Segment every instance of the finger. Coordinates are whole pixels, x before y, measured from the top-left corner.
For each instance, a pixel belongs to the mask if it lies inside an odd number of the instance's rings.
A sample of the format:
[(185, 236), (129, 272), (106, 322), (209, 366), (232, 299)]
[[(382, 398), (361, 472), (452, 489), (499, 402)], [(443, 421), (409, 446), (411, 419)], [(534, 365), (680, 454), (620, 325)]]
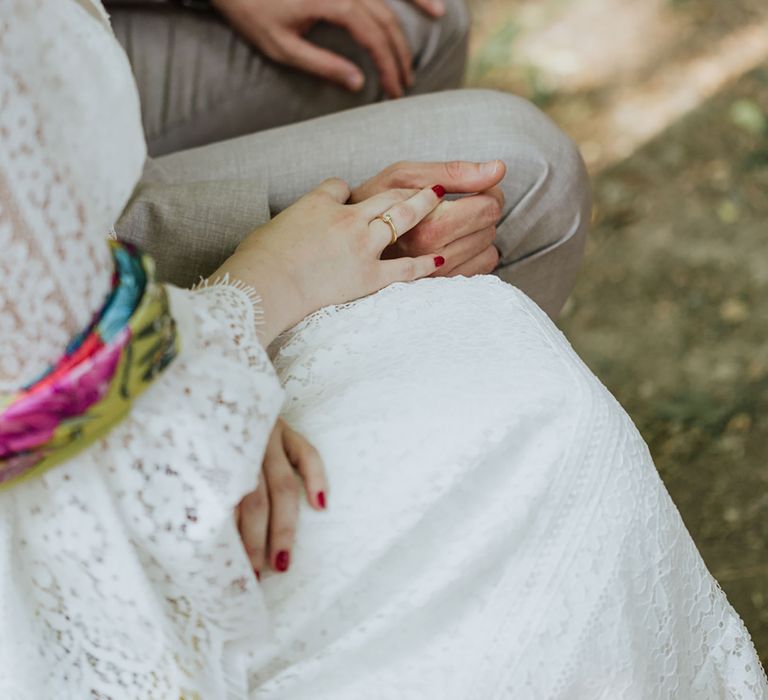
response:
[(325, 180), (314, 190), (309, 194), (323, 194), (328, 195), (336, 201), (342, 204), (346, 202), (350, 195), (350, 189), (348, 184), (344, 181), (338, 178), (330, 178)]
[(496, 269), (499, 259), (499, 253), (495, 246), (491, 245), (472, 259), (454, 268), (448, 276), (450, 277), (462, 275), (467, 277), (475, 275), (490, 274)]
[[(389, 215), (397, 237), (401, 236), (414, 227), (436, 207), (441, 201), (444, 191), (442, 187), (438, 185), (425, 188), (406, 200), (395, 204), (386, 211), (383, 216)], [(381, 219), (377, 218), (372, 221), (369, 226), (372, 234), (371, 239), (380, 251), (392, 243), (393, 233), (392, 227)]]
[(413, 87), (413, 60), (411, 51), (397, 15), (391, 9), (383, 0), (366, 0), (371, 13), (388, 36), (397, 58), (403, 83), (409, 87)]
[(351, 9), (339, 7), (334, 4), (328, 4), (325, 8), (321, 18), (345, 28), (359, 44), (363, 46), (370, 54), (378, 71), (382, 88), (390, 97), (400, 97), (404, 93), (400, 80), (396, 57), (385, 32), (384, 33), (366, 7), (356, 4), (352, 4)]
[(422, 221), (416, 229), (401, 239), (398, 248), (407, 256), (416, 256), (429, 253), (442, 253), (447, 246), (475, 232), (497, 224), (500, 218), (502, 211), (497, 197), (486, 193), (444, 202)]
[(500, 186), (495, 186), (488, 189), (481, 193), (492, 197), (496, 200), (500, 210), (500, 215), (503, 210), (505, 205), (506, 199), (505, 195)]
[(438, 252), (447, 262), (432, 274), (434, 276), (449, 276), (458, 267), (472, 260), (492, 246), (496, 236), (496, 230), (493, 225), (480, 231), (476, 231), (453, 242)]
[(326, 508), (328, 488), (324, 464), (318, 452), (310, 442), (299, 433), (287, 427), (283, 435), (283, 442), (287, 456), (294, 468), (302, 477), (308, 502), (315, 509), (322, 510)]
[[(432, 187), (426, 187), (407, 199), (403, 202), (399, 202), (388, 209), (382, 216), (371, 221), (369, 228), (371, 234), (370, 239), (375, 249), (380, 252), (414, 227), (439, 204), (445, 191), (439, 184)], [(389, 217), (390, 223), (385, 222), (384, 217)]]
[(425, 187), (432, 183), (439, 182), (445, 187), (447, 192), (466, 194), (486, 191), (500, 183), (506, 173), (506, 166), (502, 160), (493, 160), (487, 162), (453, 161), (429, 163), (411, 162), (401, 162), (391, 165), (385, 172), (387, 182), (386, 186), (394, 188)]
[(419, 189), (411, 189), (401, 188), (399, 189), (392, 189), (373, 196), (355, 205), (361, 212), (361, 215), (371, 220), (385, 212), (399, 202), (405, 201), (419, 192)]
[(269, 500), (266, 487), (260, 475), (258, 487), (243, 498), (238, 507), (239, 519), (239, 532), (247, 555), (258, 578), (264, 567), (267, 554), (267, 543), (269, 512)]
[(350, 61), (337, 54), (311, 43), (301, 36), (287, 32), (282, 32), (277, 40), (279, 47), (279, 52), (274, 59), (298, 69), (321, 77), (341, 85), (351, 91), (356, 92), (363, 88), (365, 80), (364, 75), (360, 68)]
[(283, 572), (289, 568), (299, 511), (300, 488), (297, 476), (286, 455), (281, 435), (283, 431), (277, 431), (279, 437), (273, 444), (271, 440), (265, 456), (263, 471), (269, 493), (270, 505), (269, 528), (269, 559), (274, 571)]
[(442, 17), (445, 13), (445, 6), (443, 0), (412, 0), (415, 5), (434, 18)]
[(442, 256), (427, 255), (414, 258), (401, 258), (379, 262), (382, 276), (381, 284), (382, 288), (396, 282), (408, 282), (428, 276), (444, 264), (445, 260)]

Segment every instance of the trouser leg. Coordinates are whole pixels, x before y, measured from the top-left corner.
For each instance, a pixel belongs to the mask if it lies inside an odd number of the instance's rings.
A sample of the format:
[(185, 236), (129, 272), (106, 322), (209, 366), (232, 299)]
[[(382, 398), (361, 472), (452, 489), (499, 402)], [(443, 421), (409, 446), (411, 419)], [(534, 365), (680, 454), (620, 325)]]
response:
[[(244, 201), (242, 182), (254, 182), (251, 206), (262, 196), (264, 205), (254, 215), (253, 227), (285, 208), (328, 176), (339, 176), (355, 186), (392, 163), (403, 160), (431, 161), (503, 159), (508, 171), (502, 183), (506, 201), (496, 243), (501, 254), (498, 276), (520, 287), (554, 317), (558, 313), (573, 287), (590, 219), (590, 190), (583, 163), (573, 143), (543, 114), (524, 100), (493, 91), (461, 90), (404, 99), (361, 108), (162, 157), (151, 162), (148, 177), (157, 181), (156, 188), (172, 188), (176, 195), (176, 212), (183, 212), (184, 182), (198, 189), (190, 208), (206, 212), (201, 226), (209, 227), (209, 258), (195, 264), (176, 264), (175, 250), (195, 226), (189, 214), (177, 231), (158, 242), (134, 214), (168, 195), (152, 195), (150, 185), (143, 203), (134, 203), (124, 217), (122, 234), (145, 237), (138, 241), (159, 257), (168, 277), (179, 283), (189, 283), (191, 274), (206, 274), (216, 267), (232, 247), (232, 234), (218, 247), (218, 232), (240, 207), (235, 200)], [(216, 196), (206, 203), (195, 183), (217, 180)], [(222, 195), (221, 181), (232, 181), (237, 195)]]
[[(367, 52), (342, 28), (320, 23), (309, 34), (310, 41), (341, 54), (361, 66), (367, 79), (363, 90), (354, 94), (332, 83), (272, 62), (247, 43), (216, 14), (164, 9), (114, 9), (111, 19), (115, 33), (129, 56), (139, 89), (143, 120), (150, 154), (156, 156), (381, 101), (383, 97), (375, 67)], [(465, 0), (447, 0), (445, 16), (436, 21), (423, 14), (408, 0), (389, 0), (398, 16), (414, 56), (414, 94), (460, 87), (466, 62), (469, 22)]]

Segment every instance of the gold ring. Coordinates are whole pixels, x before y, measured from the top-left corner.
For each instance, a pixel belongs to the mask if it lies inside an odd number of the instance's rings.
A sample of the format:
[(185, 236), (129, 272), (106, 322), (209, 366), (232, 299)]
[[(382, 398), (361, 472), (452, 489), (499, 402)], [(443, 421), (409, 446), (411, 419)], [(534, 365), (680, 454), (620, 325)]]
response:
[(392, 239), (390, 245), (396, 243), (398, 236), (398, 232), (396, 227), (392, 219), (391, 214), (386, 213), (376, 218), (378, 218), (387, 224), (388, 224), (392, 232)]

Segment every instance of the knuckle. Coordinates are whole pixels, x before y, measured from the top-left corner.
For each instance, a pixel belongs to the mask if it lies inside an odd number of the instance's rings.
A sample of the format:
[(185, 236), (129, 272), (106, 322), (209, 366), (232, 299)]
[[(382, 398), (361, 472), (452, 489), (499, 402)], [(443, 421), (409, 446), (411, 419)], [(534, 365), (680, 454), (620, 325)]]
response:
[(485, 217), (490, 221), (497, 222), (501, 216), (502, 212), (501, 206), (498, 201), (494, 198), (490, 198), (485, 208)]
[(336, 177), (327, 178), (324, 182), (324, 184), (328, 185), (344, 187), (349, 189), (349, 186), (347, 182), (341, 178)]
[(414, 278), (417, 274), (417, 266), (414, 260), (407, 260), (402, 263), (401, 273), (404, 278), (409, 279)]
[(410, 174), (410, 164), (406, 161), (399, 161), (388, 167), (390, 185), (394, 188), (406, 188), (409, 186)]
[(339, 208), (333, 215), (334, 224), (347, 230), (357, 224), (359, 216), (358, 212), (353, 209), (346, 207), (342, 208)]
[(294, 495), (298, 495), (299, 487), (296, 477), (292, 474), (285, 474), (287, 475), (282, 475), (273, 480), (270, 486), (270, 490), (274, 495), (276, 497), (293, 497)]
[(460, 179), (463, 169), (463, 164), (459, 161), (449, 161), (444, 164), (445, 171), (448, 178), (453, 179)]
[(403, 201), (410, 197), (413, 193), (413, 190), (410, 190), (403, 187), (390, 186), (385, 193), (395, 204)]
[(295, 537), (295, 526), (292, 524), (281, 524), (275, 528), (272, 533), (273, 541), (286, 542), (292, 542)]
[(486, 250), (483, 262), (483, 269), (487, 274), (494, 271), (499, 261), (499, 253), (495, 246), (491, 245)]
[(416, 211), (409, 205), (402, 204), (395, 207), (395, 215), (401, 224), (404, 230), (409, 230), (414, 227), (418, 220)]
[(242, 501), (241, 507), (244, 517), (252, 516), (266, 510), (268, 505), (268, 500), (265, 491), (263, 487), (259, 487), (257, 490), (251, 493)]
[[(304, 459), (312, 464), (318, 463), (321, 459), (319, 451), (312, 444), (307, 441), (304, 441), (301, 448), (301, 452)], [(366, 237), (369, 241), (370, 236)]]

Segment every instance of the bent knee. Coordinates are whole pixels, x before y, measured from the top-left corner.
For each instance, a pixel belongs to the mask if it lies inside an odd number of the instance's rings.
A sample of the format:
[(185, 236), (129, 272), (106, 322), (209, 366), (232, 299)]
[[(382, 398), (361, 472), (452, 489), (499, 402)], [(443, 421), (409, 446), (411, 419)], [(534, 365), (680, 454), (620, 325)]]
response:
[(459, 43), (468, 41), (471, 27), (471, 18), (468, 6), (466, 0), (445, 0), (445, 12), (438, 22), (441, 33), (441, 43), (449, 48)]
[(591, 219), (592, 197), (589, 177), (578, 147), (552, 120), (531, 103), (513, 95), (483, 90), (481, 95), (486, 113), (484, 119), (495, 136), (499, 157), (507, 164), (507, 174), (502, 184), (506, 198), (504, 213), (498, 229), (498, 242), (502, 258), (502, 266), (561, 244), (572, 238), (585, 236)]
[(409, 94), (419, 94), (459, 88), (463, 81), (468, 53), (471, 18), (466, 0), (445, 0), (445, 10), (442, 16), (437, 19), (429, 16), (411, 1), (393, 0), (390, 5), (398, 17), (412, 53), (415, 83)]

